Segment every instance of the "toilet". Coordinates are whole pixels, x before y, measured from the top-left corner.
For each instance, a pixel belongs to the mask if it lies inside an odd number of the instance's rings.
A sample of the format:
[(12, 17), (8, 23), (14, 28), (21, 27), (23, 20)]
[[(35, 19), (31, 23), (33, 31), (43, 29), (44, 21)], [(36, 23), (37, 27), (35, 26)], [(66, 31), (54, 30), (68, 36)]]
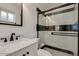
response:
[(53, 55), (49, 52), (43, 49), (39, 49), (38, 52), (38, 56), (51, 56)]

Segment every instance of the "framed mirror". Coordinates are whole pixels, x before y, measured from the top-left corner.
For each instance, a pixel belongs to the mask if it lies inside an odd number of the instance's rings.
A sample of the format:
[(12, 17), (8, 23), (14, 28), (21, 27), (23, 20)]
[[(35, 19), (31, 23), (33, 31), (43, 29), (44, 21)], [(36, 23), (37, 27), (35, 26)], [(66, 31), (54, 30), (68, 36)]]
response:
[(0, 24), (7, 25), (18, 26), (22, 26), (23, 25), (22, 21), (23, 22), (22, 18), (23, 14), (23, 7), (21, 3), (0, 3)]

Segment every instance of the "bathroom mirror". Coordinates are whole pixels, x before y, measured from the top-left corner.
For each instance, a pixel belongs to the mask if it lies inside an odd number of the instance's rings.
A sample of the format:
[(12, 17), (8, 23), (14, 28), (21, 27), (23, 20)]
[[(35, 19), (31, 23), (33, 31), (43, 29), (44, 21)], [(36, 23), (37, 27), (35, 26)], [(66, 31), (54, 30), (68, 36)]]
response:
[(0, 24), (7, 25), (20, 26), (22, 26), (22, 8), (23, 10), (22, 5), (21, 3), (0, 3)]

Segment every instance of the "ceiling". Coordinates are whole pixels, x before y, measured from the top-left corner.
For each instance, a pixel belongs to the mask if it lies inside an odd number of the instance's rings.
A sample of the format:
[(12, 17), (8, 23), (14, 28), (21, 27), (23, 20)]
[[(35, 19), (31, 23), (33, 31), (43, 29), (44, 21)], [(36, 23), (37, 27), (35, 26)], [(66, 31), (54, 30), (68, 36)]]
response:
[(59, 6), (65, 3), (34, 3), (38, 5), (37, 6), (39, 9), (43, 11), (46, 10), (50, 9), (54, 7)]

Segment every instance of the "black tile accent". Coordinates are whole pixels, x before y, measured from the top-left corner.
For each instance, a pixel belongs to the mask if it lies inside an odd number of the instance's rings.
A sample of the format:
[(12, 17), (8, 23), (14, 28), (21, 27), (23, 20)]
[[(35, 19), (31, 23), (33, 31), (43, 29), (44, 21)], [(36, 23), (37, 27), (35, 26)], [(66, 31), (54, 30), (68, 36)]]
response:
[[(37, 24), (37, 31), (69, 31), (78, 32), (78, 29), (73, 29), (74, 24), (64, 25), (59, 25), (47, 26)], [(56, 26), (59, 26), (59, 30), (56, 30)], [(77, 28), (77, 25), (76, 26)]]
[(43, 49), (46, 47), (52, 49), (63, 52), (70, 54), (74, 56), (74, 53), (71, 51), (64, 49), (63, 49), (56, 47), (51, 46), (47, 45), (45, 45), (42, 47), (40, 48)]
[(55, 30), (55, 26), (48, 26), (38, 25), (37, 23), (37, 31), (54, 31)]

